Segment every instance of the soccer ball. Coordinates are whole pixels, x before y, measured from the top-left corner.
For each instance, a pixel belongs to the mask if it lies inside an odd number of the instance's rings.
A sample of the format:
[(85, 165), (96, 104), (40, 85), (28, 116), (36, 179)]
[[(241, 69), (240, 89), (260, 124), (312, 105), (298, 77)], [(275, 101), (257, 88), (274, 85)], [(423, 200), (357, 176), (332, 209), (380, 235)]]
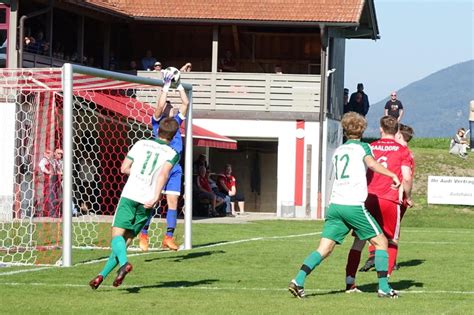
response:
[(171, 88), (175, 89), (179, 86), (180, 82), (180, 72), (177, 68), (173, 67), (169, 67), (165, 69), (165, 72), (168, 72), (173, 74), (173, 78), (171, 82)]

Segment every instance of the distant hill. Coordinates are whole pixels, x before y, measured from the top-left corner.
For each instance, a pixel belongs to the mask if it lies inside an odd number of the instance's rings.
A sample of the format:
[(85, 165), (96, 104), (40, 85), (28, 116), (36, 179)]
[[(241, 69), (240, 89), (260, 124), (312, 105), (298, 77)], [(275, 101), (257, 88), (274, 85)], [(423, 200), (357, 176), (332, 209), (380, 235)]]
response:
[[(468, 120), (469, 104), (470, 100), (474, 100), (474, 60), (459, 63), (434, 73), (418, 81), (416, 81), (402, 88), (397, 91), (397, 98), (401, 101), (405, 108), (405, 113), (402, 122), (411, 126), (415, 129), (416, 137), (448, 137), (453, 136), (458, 128), (463, 127), (468, 127)], [(369, 123), (365, 136), (379, 136), (378, 128), (379, 118), (383, 115), (385, 103), (388, 101), (389, 97), (371, 105), (370, 110), (367, 116)]]

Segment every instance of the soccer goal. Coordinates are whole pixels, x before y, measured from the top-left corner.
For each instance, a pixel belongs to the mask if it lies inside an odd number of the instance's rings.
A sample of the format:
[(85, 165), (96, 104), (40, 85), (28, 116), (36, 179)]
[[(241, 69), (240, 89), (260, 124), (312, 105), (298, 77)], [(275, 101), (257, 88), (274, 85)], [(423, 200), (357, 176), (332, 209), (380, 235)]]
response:
[[(0, 264), (26, 264), (71, 266), (74, 258), (75, 262), (86, 260), (83, 249), (108, 249), (110, 242), (110, 226), (120, 194), (127, 178), (120, 172), (120, 165), (131, 146), (140, 139), (152, 137), (151, 119), (163, 81), (76, 65), (66, 64), (62, 68), (42, 69), (0, 69), (0, 118), (2, 129), (0, 136), (2, 161), (0, 168)], [(191, 249), (192, 188), (192, 85), (183, 84), (190, 101), (185, 131), (185, 153), (184, 162), (185, 176), (184, 199), (180, 203), (180, 209), (184, 214), (184, 228), (178, 227), (177, 238), (185, 249)], [(150, 250), (159, 249), (166, 226), (166, 199), (162, 198), (149, 228)], [(136, 242), (131, 248), (139, 249)]]

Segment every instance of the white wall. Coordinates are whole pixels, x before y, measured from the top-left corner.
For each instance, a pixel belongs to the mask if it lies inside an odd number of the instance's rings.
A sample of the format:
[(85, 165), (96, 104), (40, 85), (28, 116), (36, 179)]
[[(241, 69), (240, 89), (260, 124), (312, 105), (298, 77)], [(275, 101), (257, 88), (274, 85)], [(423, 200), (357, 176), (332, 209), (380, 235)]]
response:
[[(277, 216), (281, 216), (281, 206), (282, 202), (289, 202), (294, 203), (295, 185), (295, 165), (296, 143), (296, 121), (269, 121), (247, 120), (233, 120), (193, 119), (193, 123), (220, 134), (237, 139), (241, 138), (254, 139), (278, 139), (278, 145), (277, 193)], [(312, 159), (311, 190), (310, 203), (311, 213), (310, 217), (315, 218), (315, 214), (317, 202), (318, 148), (318, 136), (319, 130), (318, 123), (314, 122), (305, 122), (305, 147), (304, 168), (303, 191), (303, 205), (306, 205), (307, 196), (305, 196), (306, 190), (306, 145), (312, 144)], [(305, 211), (297, 211), (297, 217), (306, 217)]]
[(15, 152), (14, 148), (15, 140), (15, 103), (0, 103), (0, 126), (2, 126), (2, 131), (0, 134), (0, 143), (2, 150), (2, 156), (0, 166), (0, 222), (7, 220), (7, 221), (12, 219), (12, 209), (14, 198), (14, 156)]

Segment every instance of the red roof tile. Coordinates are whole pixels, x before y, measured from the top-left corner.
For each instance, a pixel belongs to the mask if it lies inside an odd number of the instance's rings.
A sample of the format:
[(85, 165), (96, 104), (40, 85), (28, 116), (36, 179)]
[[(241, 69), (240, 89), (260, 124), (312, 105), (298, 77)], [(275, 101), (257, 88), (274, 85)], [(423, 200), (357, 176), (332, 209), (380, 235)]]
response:
[(322, 22), (345, 23), (358, 23), (361, 15), (365, 0), (239, 0), (200, 0), (180, 1), (148, 0), (84, 0), (84, 3), (125, 15), (138, 18), (169, 19), (229, 20), (266, 21), (291, 22)]

